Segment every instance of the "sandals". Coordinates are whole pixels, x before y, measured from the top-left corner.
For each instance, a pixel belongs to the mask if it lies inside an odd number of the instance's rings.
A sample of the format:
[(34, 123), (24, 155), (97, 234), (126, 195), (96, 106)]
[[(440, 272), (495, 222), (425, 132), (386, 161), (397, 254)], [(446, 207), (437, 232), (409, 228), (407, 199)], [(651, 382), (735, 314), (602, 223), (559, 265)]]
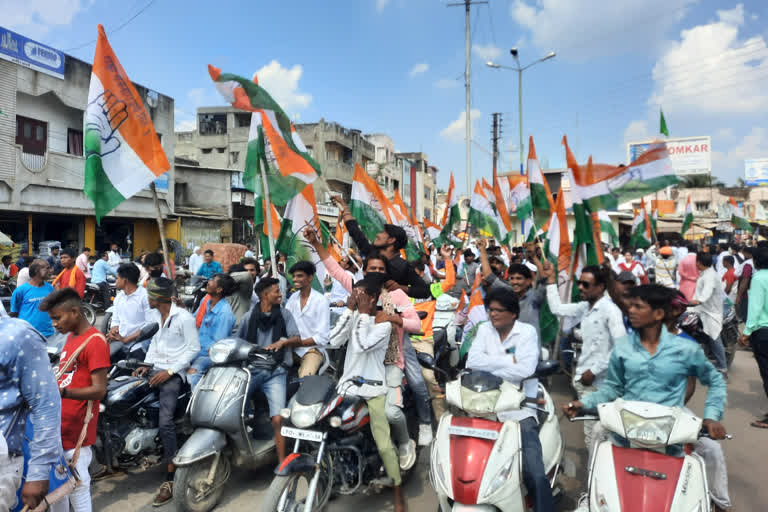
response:
[(768, 429), (768, 418), (764, 418), (760, 420), (756, 420), (750, 423), (750, 426), (761, 429)]

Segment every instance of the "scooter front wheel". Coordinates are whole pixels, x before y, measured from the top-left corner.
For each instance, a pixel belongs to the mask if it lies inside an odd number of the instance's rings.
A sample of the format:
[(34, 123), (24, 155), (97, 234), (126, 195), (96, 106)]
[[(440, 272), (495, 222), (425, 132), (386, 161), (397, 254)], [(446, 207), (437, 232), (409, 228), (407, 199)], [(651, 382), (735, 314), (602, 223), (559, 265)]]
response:
[[(229, 458), (222, 455), (218, 457), (211, 457), (180, 468), (175, 471), (173, 499), (177, 512), (207, 512), (213, 509), (221, 498), (225, 484), (229, 477), (231, 468)], [(218, 465), (215, 472), (213, 483), (208, 481), (211, 466), (218, 458)]]

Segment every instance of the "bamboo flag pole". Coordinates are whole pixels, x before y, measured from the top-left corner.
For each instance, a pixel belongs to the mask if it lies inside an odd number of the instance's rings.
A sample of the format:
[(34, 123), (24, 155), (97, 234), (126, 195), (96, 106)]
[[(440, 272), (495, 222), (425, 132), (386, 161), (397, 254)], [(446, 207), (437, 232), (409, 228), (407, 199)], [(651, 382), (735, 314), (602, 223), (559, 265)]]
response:
[(153, 200), (156, 211), (156, 219), (160, 235), (161, 245), (163, 251), (164, 263), (168, 272), (168, 278), (173, 280), (173, 276), (171, 274), (171, 269), (167, 244), (161, 209), (154, 181), (150, 185), (150, 189), (152, 193)]
[[(263, 187), (265, 206), (265, 222), (267, 223), (268, 233), (268, 242), (270, 254), (271, 268), (271, 273), (272, 277), (277, 278), (277, 269), (274, 242), (274, 235), (272, 227), (272, 207), (269, 192), (269, 187), (265, 169), (265, 165), (261, 165), (260, 170)], [(258, 207), (255, 203), (254, 208)]]
[[(567, 297), (570, 302), (572, 290), (572, 286), (574, 274), (574, 263), (576, 255), (578, 252), (578, 244), (572, 248), (569, 266), (569, 277), (567, 285)], [(560, 356), (560, 343), (563, 332), (563, 317), (560, 315), (556, 315), (558, 318), (559, 326), (553, 349), (552, 359), (559, 360)], [(559, 275), (555, 276), (557, 284)]]

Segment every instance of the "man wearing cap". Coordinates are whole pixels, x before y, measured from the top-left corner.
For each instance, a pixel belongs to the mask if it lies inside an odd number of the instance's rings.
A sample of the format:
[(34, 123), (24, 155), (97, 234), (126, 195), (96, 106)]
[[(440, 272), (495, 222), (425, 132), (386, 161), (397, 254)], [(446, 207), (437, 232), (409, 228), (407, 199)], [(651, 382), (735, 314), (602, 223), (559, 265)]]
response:
[(148, 281), (147, 286), (148, 301), (151, 309), (147, 315), (147, 321), (157, 323), (160, 327), (152, 339), (145, 359), (145, 363), (151, 363), (153, 367), (141, 367), (134, 373), (139, 376), (150, 374), (150, 386), (158, 389), (160, 409), (159, 414), (159, 435), (163, 444), (163, 461), (167, 466), (166, 476), (153, 502), (153, 506), (160, 506), (170, 501), (173, 496), (173, 483), (175, 467), (172, 461), (177, 449), (176, 430), (174, 420), (177, 403), (185, 378), (186, 371), (201, 349), (194, 316), (185, 309), (177, 307), (172, 300), (175, 295), (175, 287), (169, 279), (161, 277)]
[(673, 249), (669, 246), (665, 246), (659, 250), (660, 258), (656, 260), (655, 271), (655, 283), (670, 288), (675, 288), (677, 264)]

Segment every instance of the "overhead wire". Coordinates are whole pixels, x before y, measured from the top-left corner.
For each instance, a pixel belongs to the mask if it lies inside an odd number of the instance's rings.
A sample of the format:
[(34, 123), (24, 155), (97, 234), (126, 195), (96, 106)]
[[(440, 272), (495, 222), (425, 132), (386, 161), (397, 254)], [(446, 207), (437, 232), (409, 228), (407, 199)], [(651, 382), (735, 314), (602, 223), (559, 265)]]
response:
[[(122, 23), (115, 28), (108, 31), (105, 30), (109, 35), (113, 35), (123, 29), (143, 13), (157, 1), (155, 0), (150, 0), (147, 4), (132, 16)], [(65, 52), (69, 52), (76, 51), (83, 48), (93, 44), (97, 42), (97, 38), (92, 40), (88, 41), (70, 48), (63, 50)]]

